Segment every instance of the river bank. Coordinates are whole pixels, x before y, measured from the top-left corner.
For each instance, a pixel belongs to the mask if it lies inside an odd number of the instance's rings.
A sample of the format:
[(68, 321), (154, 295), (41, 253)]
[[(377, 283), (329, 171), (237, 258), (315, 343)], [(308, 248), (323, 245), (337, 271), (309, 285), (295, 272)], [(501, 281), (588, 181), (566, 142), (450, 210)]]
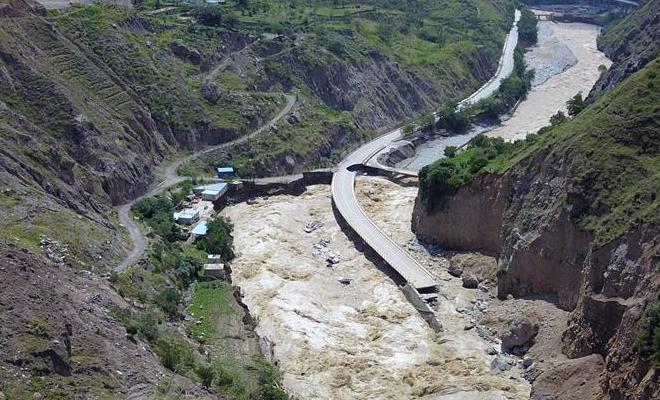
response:
[(549, 118), (559, 110), (566, 111), (565, 102), (581, 90), (585, 97), (600, 75), (599, 65), (608, 67), (611, 63), (604, 54), (597, 49), (596, 40), (600, 30), (597, 26), (578, 23), (556, 23), (542, 20), (538, 25), (539, 32), (538, 43), (526, 53), (525, 60), (529, 68), (537, 71), (532, 87), (525, 100), (519, 103), (512, 115), (496, 126), (480, 125), (474, 127), (462, 134), (445, 137), (438, 137), (421, 143), (416, 146), (414, 156), (396, 163), (396, 168), (418, 171), (424, 166), (443, 156), (444, 149), (448, 146), (461, 146), (478, 134), (485, 133), (489, 136), (497, 136), (509, 140), (521, 139), (549, 124)]

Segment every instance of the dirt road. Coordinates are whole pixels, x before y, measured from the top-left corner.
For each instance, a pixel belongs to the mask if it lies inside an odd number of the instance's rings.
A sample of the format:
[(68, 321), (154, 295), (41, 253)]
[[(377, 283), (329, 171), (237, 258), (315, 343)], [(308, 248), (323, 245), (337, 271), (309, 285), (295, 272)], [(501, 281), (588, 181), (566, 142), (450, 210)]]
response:
[(284, 108), (266, 124), (249, 134), (241, 137), (232, 141), (209, 147), (177, 159), (168, 164), (158, 178), (159, 182), (145, 194), (119, 207), (119, 218), (120, 224), (128, 230), (131, 240), (133, 243), (133, 248), (120, 264), (114, 270), (121, 271), (133, 264), (141, 257), (146, 248), (146, 240), (135, 221), (130, 216), (130, 209), (135, 203), (143, 198), (157, 195), (187, 178), (177, 174), (178, 167), (191, 160), (204, 154), (214, 151), (231, 147), (245, 142), (273, 126), (286, 115), (292, 111), (296, 103), (297, 97), (294, 95), (285, 95), (287, 101)]

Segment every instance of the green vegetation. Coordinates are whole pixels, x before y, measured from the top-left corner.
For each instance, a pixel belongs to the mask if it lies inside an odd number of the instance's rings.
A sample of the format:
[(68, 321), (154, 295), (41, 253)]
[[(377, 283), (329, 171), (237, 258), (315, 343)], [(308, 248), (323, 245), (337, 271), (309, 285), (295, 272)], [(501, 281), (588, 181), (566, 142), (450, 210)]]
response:
[(175, 318), (178, 314), (178, 305), (181, 299), (181, 294), (177, 289), (173, 288), (165, 288), (160, 290), (154, 298), (154, 301), (170, 318), (171, 319)]
[(455, 146), (447, 146), (444, 150), (444, 156), (450, 158), (454, 157), (456, 154), (458, 150), (459, 149)]
[(526, 69), (523, 50), (518, 46), (514, 53), (514, 68), (512, 74), (501, 82), (500, 87), (496, 93), (488, 98), (480, 101), (473, 107), (472, 114), (482, 114), (489, 117), (494, 118), (511, 110), (518, 101), (524, 99), (531, 86), (531, 82), (534, 76), (534, 71)]
[(132, 212), (141, 219), (145, 220), (148, 226), (158, 235), (166, 241), (172, 243), (180, 239), (181, 233), (173, 218), (174, 207), (170, 199), (164, 196), (150, 197), (144, 198), (134, 204), (131, 208)]
[(655, 364), (660, 366), (660, 301), (656, 301), (650, 305), (647, 311), (647, 316), (643, 323), (636, 340), (636, 347), (642, 357), (655, 363)]
[(521, 17), (518, 24), (519, 39), (527, 45), (534, 45), (537, 41), (537, 21), (536, 17), (532, 11), (526, 8), (524, 8), (521, 13)]
[[(234, 296), (234, 289), (230, 283), (222, 281), (199, 281), (199, 273), (207, 257), (207, 251), (221, 255), (224, 262), (234, 258), (231, 220), (219, 216), (209, 224), (206, 236), (195, 244), (183, 243), (162, 235), (152, 244), (149, 254), (150, 268), (133, 266), (120, 273), (111, 274), (110, 280), (122, 296), (139, 300), (145, 304), (145, 308), (139, 311), (117, 308), (111, 310), (111, 315), (126, 328), (127, 334), (139, 337), (148, 342), (165, 367), (200, 383), (214, 393), (228, 395), (238, 400), (259, 399), (288, 399), (287, 395), (278, 386), (279, 374), (276, 367), (258, 357), (258, 343), (253, 330), (252, 322)], [(132, 211), (155, 231), (172, 212), (176, 201), (183, 199), (191, 187), (191, 182), (186, 182), (180, 189), (163, 196), (146, 198), (136, 203)], [(182, 336), (173, 324), (184, 324), (189, 334), (189, 338)], [(203, 344), (210, 352), (204, 357), (195, 350), (197, 344)], [(188, 304), (184, 304), (183, 292), (189, 288), (192, 292), (192, 298)], [(184, 314), (190, 316), (185, 323), (180, 316)]]
[(569, 116), (575, 116), (585, 108), (586, 104), (582, 97), (582, 93), (580, 92), (573, 97), (567, 101), (567, 110)]
[(419, 174), (419, 193), (422, 200), (430, 212), (435, 211), (447, 197), (456, 192), (462, 185), (473, 180), (489, 163), (492, 168), (501, 162), (502, 157), (510, 153), (516, 148), (522, 145), (522, 143), (508, 143), (500, 138), (489, 138), (483, 135), (479, 135), (471, 139), (465, 150), (457, 153), (455, 147), (451, 146), (444, 150), (448, 158), (441, 159), (423, 168)]
[[(660, 203), (657, 198), (660, 188), (660, 95), (657, 89), (660, 72), (660, 59), (656, 59), (611, 91), (603, 95), (569, 121), (565, 116), (555, 119), (553, 126), (545, 128), (521, 141), (508, 144), (489, 143), (484, 148), (473, 140), (467, 150), (450, 159), (442, 159), (420, 170), (420, 195), (430, 212), (437, 210), (446, 196), (454, 192), (463, 184), (472, 180), (481, 171), (501, 173), (541, 152), (545, 152), (545, 158), (540, 162), (554, 165), (560, 162), (569, 165), (570, 182), (576, 195), (566, 201), (576, 202), (573, 216), (579, 227), (594, 234), (593, 246), (597, 248), (644, 224), (656, 224), (660, 222)], [(488, 162), (482, 167), (484, 156)]]
[(206, 251), (211, 254), (220, 255), (224, 261), (228, 261), (234, 258), (233, 245), (233, 238), (230, 233), (233, 229), (233, 225), (229, 219), (224, 217), (218, 217), (208, 223), (206, 236), (204, 238)]
[(436, 127), (445, 129), (456, 132), (460, 132), (465, 130), (469, 127), (471, 112), (467, 110), (456, 110), (456, 104), (452, 103), (447, 103), (437, 114), (437, 118)]

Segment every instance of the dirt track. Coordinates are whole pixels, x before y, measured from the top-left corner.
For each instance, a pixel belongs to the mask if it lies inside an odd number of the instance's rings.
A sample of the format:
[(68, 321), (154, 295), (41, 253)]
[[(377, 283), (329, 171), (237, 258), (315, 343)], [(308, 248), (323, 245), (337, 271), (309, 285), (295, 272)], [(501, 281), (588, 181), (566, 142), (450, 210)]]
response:
[(228, 148), (245, 142), (273, 126), (286, 115), (291, 112), (295, 105), (297, 98), (293, 95), (285, 95), (287, 102), (284, 108), (266, 124), (249, 134), (229, 142), (214, 146), (209, 147), (170, 162), (162, 171), (163, 171), (157, 179), (159, 183), (145, 194), (119, 207), (119, 221), (128, 231), (133, 244), (133, 248), (125, 258), (115, 269), (117, 272), (123, 270), (137, 261), (142, 255), (146, 248), (146, 240), (135, 221), (130, 216), (129, 211), (133, 204), (143, 198), (157, 195), (187, 178), (177, 174), (178, 167), (191, 160), (202, 155), (216, 150)]

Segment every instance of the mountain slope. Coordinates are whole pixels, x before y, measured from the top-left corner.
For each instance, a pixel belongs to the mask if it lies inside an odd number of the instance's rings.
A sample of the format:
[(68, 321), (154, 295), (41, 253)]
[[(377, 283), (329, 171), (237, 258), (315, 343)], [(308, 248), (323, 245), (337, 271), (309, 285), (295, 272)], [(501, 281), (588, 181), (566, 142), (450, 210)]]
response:
[[(412, 227), (422, 239), (456, 250), (481, 250), (498, 258), (498, 297), (549, 298), (559, 307), (571, 312), (568, 326), (562, 337), (562, 352), (572, 359), (596, 355), (604, 359), (605, 368), (600, 383), (605, 397), (615, 399), (650, 399), (659, 397), (658, 371), (638, 340), (647, 328), (646, 313), (658, 299), (660, 276), (657, 269), (660, 249), (660, 145), (660, 59), (656, 58), (636, 68), (637, 72), (613, 79), (611, 88), (594, 97), (593, 103), (571, 120), (542, 131), (510, 149), (490, 162), (475, 179), (453, 192), (434, 191), (433, 166), (420, 174), (426, 197), (418, 196)], [(642, 47), (641, 53), (653, 52), (654, 43), (644, 40), (626, 44), (632, 48)], [(533, 386), (537, 396), (555, 394)], [(628, 63), (625, 57), (616, 62), (612, 69), (621, 71), (621, 63)], [(656, 32), (660, 29), (657, 19), (653, 27), (643, 26), (644, 30)], [(562, 393), (561, 382), (556, 382), (557, 393)], [(640, 18), (641, 8), (630, 19)]]

